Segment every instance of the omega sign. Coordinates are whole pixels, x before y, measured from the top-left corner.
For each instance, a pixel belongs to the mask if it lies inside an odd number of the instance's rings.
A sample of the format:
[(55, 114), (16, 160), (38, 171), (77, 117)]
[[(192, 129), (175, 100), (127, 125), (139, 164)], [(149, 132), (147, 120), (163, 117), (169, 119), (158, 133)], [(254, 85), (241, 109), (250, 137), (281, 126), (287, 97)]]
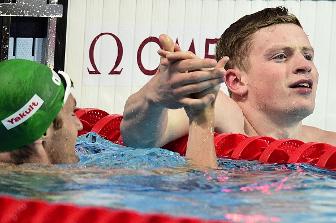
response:
[[(101, 33), (94, 38), (90, 45), (89, 52), (89, 59), (92, 66), (87, 68), (89, 74), (97, 75), (101, 74), (101, 73), (96, 65), (94, 55), (94, 51), (97, 43), (102, 36), (108, 36), (111, 38), (113, 38), (116, 44), (117, 53), (117, 57), (115, 59), (113, 64), (111, 64), (111, 69), (108, 75), (121, 75), (123, 68), (119, 66), (123, 58), (123, 46), (122, 42), (118, 36), (112, 33), (106, 32)], [(160, 43), (158, 38), (153, 36), (149, 36), (141, 42), (137, 50), (137, 64), (142, 73), (146, 75), (153, 75), (157, 72), (157, 68), (153, 70), (148, 69), (143, 65), (142, 60), (142, 52), (146, 45), (150, 43), (156, 43), (161, 47)], [(209, 53), (210, 45), (217, 43), (218, 39), (216, 38), (205, 38), (205, 51), (204, 58), (210, 58), (214, 59), (215, 55)], [(195, 46), (194, 39), (192, 39), (188, 50), (196, 54), (195, 50)], [(178, 39), (176, 39), (176, 43), (178, 43)]]

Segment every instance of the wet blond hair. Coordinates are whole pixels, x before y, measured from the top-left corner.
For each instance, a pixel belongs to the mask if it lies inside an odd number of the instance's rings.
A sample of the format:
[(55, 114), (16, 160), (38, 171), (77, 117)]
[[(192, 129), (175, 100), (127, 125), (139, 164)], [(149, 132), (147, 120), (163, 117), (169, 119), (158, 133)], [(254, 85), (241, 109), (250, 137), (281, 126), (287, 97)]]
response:
[(224, 56), (228, 56), (231, 60), (225, 65), (225, 69), (231, 69), (235, 67), (235, 66), (245, 71), (248, 69), (248, 62), (247, 60), (251, 46), (252, 39), (252, 35), (256, 32), (261, 29), (272, 25), (281, 24), (294, 24), (302, 28), (302, 27), (297, 17), (289, 13), (287, 8), (283, 7), (277, 7), (275, 8), (266, 8), (253, 14), (247, 15), (241, 18), (227, 28), (221, 36), (217, 44), (216, 49), (216, 59), (219, 60)]

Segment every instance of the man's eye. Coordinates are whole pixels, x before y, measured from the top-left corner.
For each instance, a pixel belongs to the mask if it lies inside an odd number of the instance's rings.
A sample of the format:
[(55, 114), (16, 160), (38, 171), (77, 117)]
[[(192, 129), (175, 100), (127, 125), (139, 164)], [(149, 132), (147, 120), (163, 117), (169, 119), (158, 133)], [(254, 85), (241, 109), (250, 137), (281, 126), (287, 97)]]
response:
[(287, 59), (287, 55), (283, 53), (279, 53), (275, 55), (272, 57), (272, 60), (275, 60), (277, 62), (281, 62), (286, 60)]
[(313, 55), (309, 54), (304, 54), (304, 56), (306, 59), (307, 60), (312, 61), (313, 59)]
[(71, 113), (72, 116), (76, 116), (76, 113), (75, 113), (77, 110), (77, 108), (74, 108)]

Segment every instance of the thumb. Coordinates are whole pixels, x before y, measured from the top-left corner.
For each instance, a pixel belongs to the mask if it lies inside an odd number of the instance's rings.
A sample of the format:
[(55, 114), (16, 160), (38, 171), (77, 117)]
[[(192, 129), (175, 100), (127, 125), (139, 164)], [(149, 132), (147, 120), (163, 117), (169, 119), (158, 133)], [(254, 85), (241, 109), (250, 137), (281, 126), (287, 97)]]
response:
[(229, 57), (226, 56), (224, 57), (218, 61), (217, 66), (216, 64), (215, 68), (224, 68), (226, 64), (229, 60)]
[(165, 34), (161, 34), (159, 37), (159, 40), (162, 46), (163, 50), (171, 52), (174, 52), (174, 49), (175, 45), (173, 41), (169, 36)]

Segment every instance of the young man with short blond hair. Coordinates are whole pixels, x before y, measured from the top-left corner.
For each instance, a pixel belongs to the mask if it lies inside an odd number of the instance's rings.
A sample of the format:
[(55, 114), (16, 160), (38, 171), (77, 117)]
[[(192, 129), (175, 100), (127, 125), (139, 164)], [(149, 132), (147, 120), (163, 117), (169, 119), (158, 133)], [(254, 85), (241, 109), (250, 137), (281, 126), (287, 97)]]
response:
[[(163, 49), (159, 52), (162, 57), (158, 73), (141, 89), (129, 97), (124, 110), (124, 118), (121, 126), (124, 143), (131, 146), (138, 145), (145, 147), (160, 146), (189, 133), (189, 122), (194, 119), (190, 111), (205, 111), (215, 100), (214, 111), (214, 126), (216, 131), (226, 133), (242, 133), (250, 136), (265, 135), (277, 138), (295, 138), (307, 142), (311, 141), (328, 143), (336, 146), (336, 133), (322, 130), (314, 127), (302, 125), (302, 120), (313, 112), (315, 104), (315, 97), (318, 80), (318, 74), (313, 60), (314, 56), (314, 51), (298, 19), (283, 7), (265, 9), (243, 17), (234, 23), (224, 32), (219, 41), (216, 50), (217, 62), (209, 59), (201, 59), (189, 52), (181, 52), (175, 45), (175, 52), (169, 52)], [(204, 152), (206, 147), (203, 152), (199, 150), (190, 158), (200, 163), (204, 157), (208, 157), (209, 153)], [(218, 85), (225, 81), (230, 93), (230, 97), (218, 90)], [(202, 143), (201, 131), (197, 131), (192, 134), (196, 142)]]

